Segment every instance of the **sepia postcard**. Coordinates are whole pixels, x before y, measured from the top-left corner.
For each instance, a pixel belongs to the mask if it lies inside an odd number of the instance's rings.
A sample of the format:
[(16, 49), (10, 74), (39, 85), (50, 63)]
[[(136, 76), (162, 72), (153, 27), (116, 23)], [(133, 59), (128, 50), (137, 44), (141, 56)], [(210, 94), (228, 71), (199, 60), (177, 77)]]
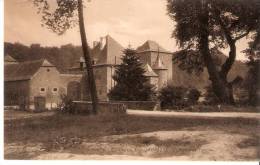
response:
[(165, 161), (211, 161), (248, 162), (258, 164), (260, 157), (259, 107), (260, 103), (260, 0), (254, 0), (0, 0), (3, 6), (3, 47), (3, 75), (2, 79), (3, 87), (3, 162), (14, 160), (37, 160), (32, 163), (40, 163), (40, 160), (107, 160), (111, 161), (128, 160), (149, 161), (161, 163)]

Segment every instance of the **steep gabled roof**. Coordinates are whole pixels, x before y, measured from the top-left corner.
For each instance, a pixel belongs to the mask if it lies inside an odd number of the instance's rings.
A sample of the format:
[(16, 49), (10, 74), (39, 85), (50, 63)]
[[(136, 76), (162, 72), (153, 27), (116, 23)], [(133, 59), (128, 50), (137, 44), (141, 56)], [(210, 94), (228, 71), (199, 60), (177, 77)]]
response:
[(150, 40), (149, 40), (144, 43), (144, 44), (137, 48), (138, 53), (139, 52), (148, 51), (153, 51), (166, 52), (170, 52), (160, 46), (157, 42)]
[(123, 56), (124, 47), (111, 37), (112, 36), (107, 35), (106, 37), (107, 41), (107, 51), (108, 59), (107, 63), (110, 64), (114, 64), (115, 62), (115, 56), (117, 59), (116, 63), (118, 64), (121, 60), (122, 54)]
[(30, 80), (33, 76), (38, 71), (40, 67), (49, 67), (54, 66), (46, 60), (42, 60), (44, 59), (41, 60), (31, 61), (19, 63), (15, 64), (5, 65), (4, 70), (4, 81), (13, 81), (26, 80)]
[(158, 55), (155, 62), (152, 67), (154, 70), (167, 70), (167, 69), (163, 63), (159, 55)]
[(144, 67), (143, 67), (145, 71), (144, 75), (147, 77), (158, 77), (158, 76), (153, 70), (147, 62), (146, 66), (145, 64)]
[(102, 39), (102, 43), (100, 42), (93, 48), (92, 53), (92, 58), (97, 61), (97, 64), (117, 64), (121, 63), (121, 58), (123, 54), (124, 47), (120, 44), (114, 39), (109, 35), (107, 35)]

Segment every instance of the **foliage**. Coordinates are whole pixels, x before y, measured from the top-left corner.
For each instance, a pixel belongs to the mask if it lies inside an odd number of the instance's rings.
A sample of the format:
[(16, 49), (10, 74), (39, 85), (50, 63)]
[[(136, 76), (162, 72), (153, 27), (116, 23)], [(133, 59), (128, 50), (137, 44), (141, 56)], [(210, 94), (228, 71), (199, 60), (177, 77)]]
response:
[[(186, 71), (187, 73), (192, 74), (193, 72), (198, 75), (204, 71), (205, 64), (203, 58), (198, 50), (182, 49), (184, 50), (177, 51), (174, 55), (173, 59), (172, 59), (174, 64), (177, 64), (179, 68)], [(222, 58), (226, 56), (225, 55), (215, 47), (211, 49), (210, 52), (212, 54), (212, 58), (213, 62), (217, 67), (221, 67), (222, 61), (221, 57)]]
[(58, 107), (58, 110), (63, 113), (75, 114), (76, 112), (75, 106), (72, 99), (65, 95), (61, 95), (60, 98), (61, 98), (61, 102)]
[(124, 55), (122, 59), (122, 64), (119, 65), (116, 69), (113, 78), (116, 82), (116, 84), (114, 88), (110, 91), (108, 95), (110, 99), (111, 100), (132, 101), (145, 101), (152, 100), (154, 93), (153, 86), (149, 83), (149, 79), (148, 78), (144, 76), (145, 71), (142, 66), (143, 65), (140, 61), (136, 54), (135, 50), (130, 49), (126, 49), (125, 51), (124, 49)]
[(238, 40), (242, 37), (245, 37), (248, 31), (256, 32), (257, 25), (259, 16), (259, 0), (238, 0), (203, 0), (205, 1), (197, 0), (168, 0), (168, 14), (172, 19), (176, 21), (176, 27), (173, 32), (172, 36), (177, 38), (178, 43), (180, 47), (191, 50), (195, 49), (199, 46), (198, 43), (199, 38), (202, 28), (200, 22), (200, 17), (202, 13), (203, 5), (209, 13), (209, 25), (210, 41), (214, 46), (222, 48), (226, 48), (228, 45), (225, 34), (225, 30), (228, 30), (228, 32), (234, 40)]
[(187, 94), (188, 100), (188, 101), (190, 104), (194, 104), (198, 102), (196, 101), (198, 101), (200, 96), (201, 96), (201, 92), (198, 90), (194, 88), (192, 90), (191, 88), (188, 92), (188, 96)]
[(168, 108), (181, 107), (186, 106), (185, 99), (184, 99), (188, 90), (187, 88), (181, 87), (169, 86), (167, 86), (163, 88), (159, 91), (159, 99), (161, 103), (161, 106), (163, 109)]
[(77, 0), (65, 0), (67, 1), (61, 0), (56, 0), (56, 4), (57, 8), (54, 10), (51, 8), (50, 3), (48, 0), (33, 0), (33, 4), (38, 8), (38, 13), (42, 13), (42, 18), (41, 23), (42, 21), (42, 26), (46, 26), (47, 28), (60, 35), (64, 34), (68, 29), (72, 28), (78, 23), (78, 19), (77, 12), (78, 4)]
[(244, 52), (248, 57), (249, 61), (247, 63), (248, 67), (249, 65), (249, 70), (246, 77), (244, 84), (244, 87), (248, 90), (249, 100), (249, 104), (254, 105), (256, 105), (260, 103), (260, 98), (258, 93), (260, 89), (260, 79), (259, 81), (260, 75), (260, 45), (254, 45), (254, 42), (250, 42), (252, 43), (249, 43), (250, 48), (245, 50)]
[(19, 43), (11, 43), (5, 42), (4, 45), (4, 49), (5, 55), (9, 54), (10, 55), (15, 59), (20, 62), (36, 60), (41, 59), (47, 59), (59, 69), (64, 70), (73, 66), (77, 63), (77, 59), (79, 59), (82, 54), (82, 48), (79, 46), (75, 46), (70, 44), (59, 46), (61, 47), (44, 47), (38, 44), (33, 44), (29, 46), (24, 45)]
[(214, 92), (212, 88), (212, 86), (207, 86), (209, 87), (206, 87), (205, 99), (205, 103), (211, 105), (215, 105), (219, 103), (220, 103), (220, 101)]
[(259, 80), (260, 76), (260, 60), (258, 59), (259, 60), (255, 60), (248, 63), (250, 67), (247, 78), (246, 86), (248, 90), (249, 94), (249, 102), (251, 105), (255, 105), (259, 104), (260, 101), (259, 94), (258, 95), (260, 88), (259, 90), (260, 86)]
[(43, 26), (45, 26), (50, 29), (56, 34), (61, 35), (65, 33), (68, 29), (72, 28), (77, 24), (79, 24), (79, 29), (83, 54), (84, 59), (86, 64), (86, 70), (88, 77), (87, 81), (88, 81), (91, 98), (93, 109), (93, 114), (97, 114), (98, 104), (98, 98), (96, 88), (95, 79), (92, 66), (92, 61), (89, 50), (88, 45), (85, 29), (84, 19), (83, 2), (82, 0), (57, 0), (55, 5), (55, 1), (43, 0), (33, 0), (34, 5), (38, 8), (38, 13), (41, 13), (42, 17), (41, 21)]
[[(172, 36), (176, 38), (179, 46), (183, 50), (179, 52), (183, 58), (177, 57), (178, 60), (182, 61), (180, 65), (182, 69), (186, 70), (189, 72), (193, 71), (198, 72), (202, 71), (203, 66), (207, 67), (213, 90), (216, 95), (222, 102), (233, 103), (232, 82), (227, 82), (227, 76), (235, 61), (236, 57), (236, 42), (242, 38), (249, 36), (254, 37), (256, 42), (259, 35), (260, 21), (260, 4), (258, 0), (200, 0), (168, 0), (168, 4), (167, 7), (169, 16), (173, 19), (176, 24), (175, 29), (173, 32)], [(209, 50), (213, 47), (219, 49), (228, 48), (230, 49), (228, 58), (218, 67), (214, 63), (212, 56), (216, 55)]]

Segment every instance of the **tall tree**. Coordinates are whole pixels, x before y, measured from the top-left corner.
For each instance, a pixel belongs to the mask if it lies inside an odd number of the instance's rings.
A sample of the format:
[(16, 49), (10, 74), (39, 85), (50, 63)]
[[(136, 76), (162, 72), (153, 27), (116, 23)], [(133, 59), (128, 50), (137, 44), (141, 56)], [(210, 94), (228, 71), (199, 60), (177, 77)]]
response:
[[(177, 58), (183, 60), (190, 60), (184, 64), (190, 65), (183, 68), (187, 68), (201, 71), (204, 66), (206, 66), (212, 85), (214, 92), (221, 102), (226, 103), (234, 103), (232, 87), (236, 79), (228, 82), (227, 76), (236, 58), (236, 42), (241, 39), (247, 36), (252, 35), (256, 32), (259, 27), (259, 17), (260, 15), (259, 0), (168, 0), (168, 14), (176, 23), (176, 27), (173, 33), (173, 37), (176, 37), (179, 45), (182, 50), (181, 53), (186, 55), (187, 58)], [(212, 50), (213, 46), (216, 49), (222, 48), (229, 49), (228, 59), (218, 68), (214, 62)], [(195, 56), (191, 52), (191, 51), (195, 52)], [(193, 58), (189, 58), (192, 54)]]
[(255, 40), (249, 43), (249, 48), (244, 51), (244, 52), (248, 57), (249, 61), (247, 63), (248, 67), (249, 65), (249, 70), (247, 74), (247, 76), (244, 83), (244, 87), (248, 90), (249, 102), (249, 104), (254, 105), (260, 104), (259, 92), (260, 88), (260, 43), (256, 44), (255, 43), (256, 39), (257, 40), (257, 34), (254, 39), (255, 39)]
[(148, 78), (144, 76), (145, 71), (143, 67), (141, 66), (143, 65), (136, 54), (135, 50), (129, 49), (124, 50), (124, 55), (122, 59), (122, 64), (121, 64), (116, 68), (114, 77), (113, 78), (116, 82), (117, 83), (114, 88), (110, 91), (108, 95), (111, 100), (132, 101), (144, 101), (151, 100), (155, 94), (153, 87), (149, 82)]
[[(46, 26), (51, 30), (59, 35), (61, 35), (65, 33), (68, 29), (72, 28), (76, 25), (79, 24), (80, 35), (81, 37), (83, 55), (86, 63), (87, 79), (89, 85), (91, 96), (93, 109), (93, 113), (96, 114), (97, 113), (98, 105), (98, 100), (95, 81), (92, 65), (92, 60), (91, 58), (85, 30), (84, 19), (83, 8), (83, 4), (82, 0), (56, 0), (56, 5), (56, 9), (55, 10), (51, 9), (55, 6), (52, 1), (44, 0), (33, 0), (34, 5), (39, 8), (38, 12), (42, 14), (42, 25)], [(50, 3), (51, 5), (52, 3), (52, 8), (51, 7)]]

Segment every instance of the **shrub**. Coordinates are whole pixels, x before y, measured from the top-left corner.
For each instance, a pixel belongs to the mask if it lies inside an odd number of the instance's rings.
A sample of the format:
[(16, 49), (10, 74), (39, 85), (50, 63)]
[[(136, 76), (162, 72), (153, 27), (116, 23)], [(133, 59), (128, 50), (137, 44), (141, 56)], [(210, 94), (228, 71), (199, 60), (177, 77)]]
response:
[(63, 113), (75, 114), (76, 112), (75, 106), (71, 98), (66, 95), (62, 95), (60, 96), (61, 98), (61, 102), (59, 106), (58, 105), (58, 110)]
[(196, 104), (199, 99), (199, 98), (201, 95), (200, 91), (196, 90), (198, 89), (192, 88), (194, 89), (191, 89), (188, 91), (188, 95), (187, 95), (189, 103), (192, 104)]
[(215, 94), (211, 86), (207, 86), (209, 87), (206, 87), (205, 100), (204, 104), (205, 103), (206, 104), (215, 105), (221, 102), (219, 100), (218, 98)]
[(159, 91), (159, 101), (160, 99), (162, 109), (169, 108), (175, 108), (179, 109), (184, 107), (187, 106), (187, 103), (184, 98), (186, 94), (187, 90), (186, 88), (182, 87), (167, 86), (163, 88)]

